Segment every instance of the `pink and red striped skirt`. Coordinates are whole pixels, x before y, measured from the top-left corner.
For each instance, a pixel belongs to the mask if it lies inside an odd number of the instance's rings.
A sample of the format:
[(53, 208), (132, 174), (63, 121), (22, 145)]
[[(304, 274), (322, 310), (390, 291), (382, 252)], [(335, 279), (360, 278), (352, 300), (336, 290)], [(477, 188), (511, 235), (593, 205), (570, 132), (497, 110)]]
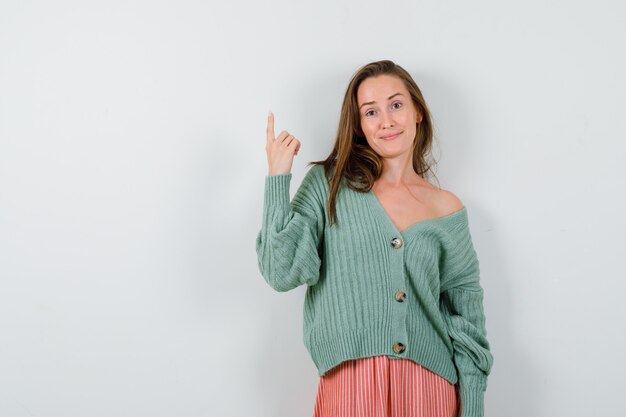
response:
[(392, 359), (383, 355), (346, 361), (332, 369), (320, 378), (315, 404), (314, 417), (456, 417), (460, 409), (457, 386), (412, 360), (400, 358)]

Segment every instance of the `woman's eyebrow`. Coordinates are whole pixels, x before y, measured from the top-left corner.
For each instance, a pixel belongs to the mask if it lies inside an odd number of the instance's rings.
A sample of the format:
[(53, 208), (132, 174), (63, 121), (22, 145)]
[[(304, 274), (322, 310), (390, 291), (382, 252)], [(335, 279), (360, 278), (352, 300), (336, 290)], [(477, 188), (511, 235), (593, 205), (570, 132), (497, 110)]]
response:
[[(372, 101), (364, 103), (358, 108), (360, 108), (366, 105), (373, 104), (375, 103), (375, 101)], [(402, 95), (402, 94), (398, 92), (388, 97), (388, 101), (389, 100), (398, 95)]]

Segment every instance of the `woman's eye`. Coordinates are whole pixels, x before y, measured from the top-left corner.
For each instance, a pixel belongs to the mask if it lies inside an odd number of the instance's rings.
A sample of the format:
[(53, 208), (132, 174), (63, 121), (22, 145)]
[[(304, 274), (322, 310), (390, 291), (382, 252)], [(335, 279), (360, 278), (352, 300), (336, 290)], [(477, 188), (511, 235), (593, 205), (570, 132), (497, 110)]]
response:
[(395, 108), (398, 108), (402, 106), (402, 103), (398, 102), (394, 102), (392, 106), (398, 105), (400, 106)]
[(367, 116), (374, 111), (372, 110), (369, 111), (364, 114)]

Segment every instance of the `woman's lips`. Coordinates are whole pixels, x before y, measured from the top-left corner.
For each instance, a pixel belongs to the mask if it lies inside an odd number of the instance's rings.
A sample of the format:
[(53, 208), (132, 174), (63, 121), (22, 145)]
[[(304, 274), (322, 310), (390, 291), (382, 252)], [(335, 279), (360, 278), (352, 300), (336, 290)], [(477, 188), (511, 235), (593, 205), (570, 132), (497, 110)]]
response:
[(403, 132), (399, 132), (390, 136), (382, 137), (380, 138), (383, 140), (392, 140), (396, 138), (400, 133), (402, 133)]

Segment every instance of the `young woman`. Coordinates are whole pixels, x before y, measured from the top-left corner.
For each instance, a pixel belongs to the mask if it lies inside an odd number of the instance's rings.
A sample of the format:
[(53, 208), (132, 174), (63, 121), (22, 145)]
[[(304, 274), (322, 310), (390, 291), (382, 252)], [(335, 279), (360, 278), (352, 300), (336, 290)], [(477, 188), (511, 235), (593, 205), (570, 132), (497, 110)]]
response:
[(403, 68), (388, 60), (367, 63), (354, 74), (345, 93), (335, 145), (327, 159), (313, 162), (291, 202), (288, 198), (292, 164), (301, 142), (285, 130), (275, 137), (273, 113), (268, 114), (266, 151), (270, 170), (265, 178), (263, 221), (255, 242), (260, 272), (271, 287), (281, 292), (307, 284), (304, 309), (304, 342), (320, 374), (314, 417), (419, 417), (483, 417), (484, 395), (493, 360), (486, 334), (482, 287), (479, 281), (479, 266), (469, 229), (467, 209), (455, 194), (431, 184), (429, 158), (433, 132), (429, 110), (415, 81)]

